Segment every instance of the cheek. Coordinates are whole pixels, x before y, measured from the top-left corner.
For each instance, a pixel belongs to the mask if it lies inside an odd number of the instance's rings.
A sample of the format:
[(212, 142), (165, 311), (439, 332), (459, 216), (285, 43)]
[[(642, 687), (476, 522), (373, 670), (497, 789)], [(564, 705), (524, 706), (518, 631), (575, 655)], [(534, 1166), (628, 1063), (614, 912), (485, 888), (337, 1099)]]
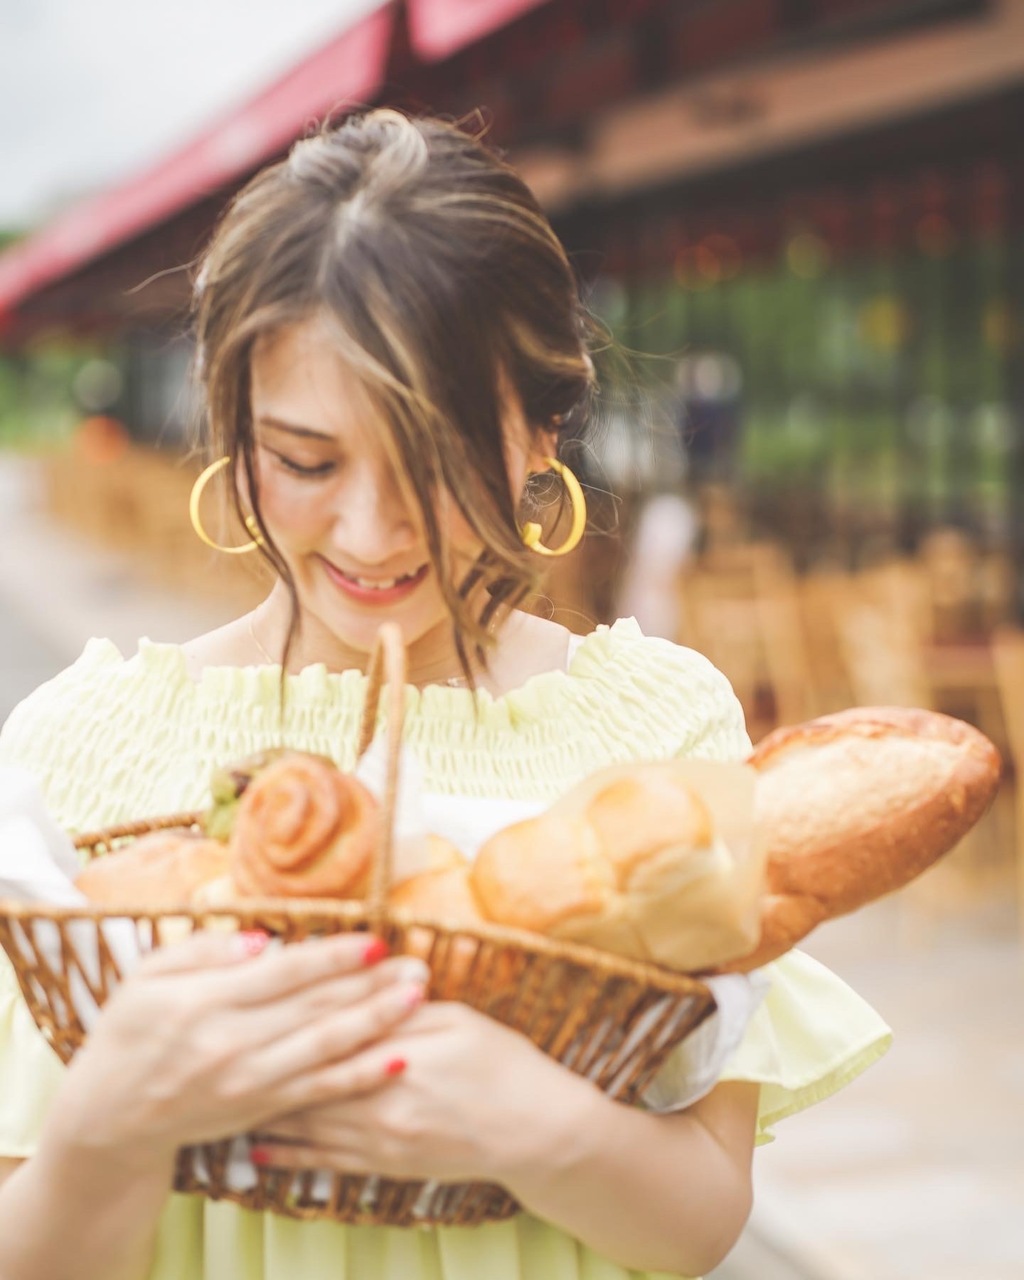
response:
[(260, 469), (260, 501), (263, 518), (275, 539), (285, 546), (318, 535), (329, 520), (330, 503), (325, 497), (322, 486), (303, 483), (273, 472), (272, 467), (266, 466)]

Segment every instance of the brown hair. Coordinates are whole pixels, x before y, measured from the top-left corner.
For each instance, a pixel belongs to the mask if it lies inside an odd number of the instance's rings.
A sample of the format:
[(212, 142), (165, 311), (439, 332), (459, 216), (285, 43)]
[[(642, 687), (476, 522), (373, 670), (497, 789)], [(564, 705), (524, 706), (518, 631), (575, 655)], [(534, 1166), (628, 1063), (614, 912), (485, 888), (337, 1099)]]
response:
[[(478, 138), (447, 122), (376, 108), (296, 143), (286, 159), (263, 170), (231, 200), (201, 261), (196, 290), (198, 364), (212, 446), (242, 463), (254, 512), (261, 526), (250, 402), (250, 361), (256, 339), (315, 316), (326, 317), (341, 355), (360, 378), (386, 427), (385, 443), (415, 496), (430, 553), (453, 624), (457, 651), (468, 674), (468, 646), (486, 662), (488, 626), (499, 609), (510, 609), (539, 586), (542, 564), (521, 542), (505, 459), (503, 423), (509, 392), (517, 396), (530, 429), (575, 430), (589, 411), (594, 369), (586, 349), (591, 327), (566, 253), (529, 189), (508, 165)], [(465, 580), (453, 582), (434, 502), (439, 489), (447, 490), (485, 548)], [(298, 623), (297, 595), (287, 567), (264, 529), (264, 553), (287, 584), (294, 607), (286, 655)], [(479, 584), (490, 596), (481, 616), (472, 616), (467, 596)]]

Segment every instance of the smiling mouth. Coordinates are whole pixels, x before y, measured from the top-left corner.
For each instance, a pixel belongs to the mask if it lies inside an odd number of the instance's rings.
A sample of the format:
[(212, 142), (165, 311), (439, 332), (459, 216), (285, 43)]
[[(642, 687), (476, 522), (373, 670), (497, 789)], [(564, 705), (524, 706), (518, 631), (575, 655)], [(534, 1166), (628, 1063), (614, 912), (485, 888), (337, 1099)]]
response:
[(386, 591), (421, 580), (426, 574), (429, 569), (429, 564), (425, 564), (411, 574), (391, 578), (377, 579), (373, 580), (346, 573), (331, 563), (330, 567), (344, 580), (364, 590), (371, 591)]

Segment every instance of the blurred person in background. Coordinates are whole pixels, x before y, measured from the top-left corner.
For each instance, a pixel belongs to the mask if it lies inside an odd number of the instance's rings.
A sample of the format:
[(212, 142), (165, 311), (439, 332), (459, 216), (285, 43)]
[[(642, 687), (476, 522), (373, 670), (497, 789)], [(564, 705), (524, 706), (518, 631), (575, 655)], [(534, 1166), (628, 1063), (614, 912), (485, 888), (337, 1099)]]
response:
[[(546, 555), (566, 551), (583, 532), (584, 502), (557, 458), (560, 435), (577, 428), (594, 390), (589, 330), (569, 261), (532, 194), (479, 140), (446, 123), (377, 109), (303, 141), (238, 193), (220, 223), (197, 276), (197, 340), (215, 468), (246, 518), (250, 551), (265, 556), (278, 576), (269, 596), (250, 613), (183, 646), (143, 644), (127, 659), (103, 639), (13, 712), (0, 739), (0, 759), (35, 771), (58, 822), (79, 830), (202, 805), (211, 768), (281, 742), (352, 764), (369, 652), (385, 618), (401, 628), (410, 664), (407, 733), (431, 791), (550, 802), (603, 764), (680, 756), (739, 761), (750, 750), (740, 708), (725, 678), (702, 657), (622, 621), (579, 637), (518, 607), (538, 585)], [(0, 970), (0, 1265), (3, 1280), (293, 1280), (459, 1280), (700, 1275), (729, 1253), (750, 1211), (752, 1150), (777, 1121), (843, 1085), (884, 1051), (889, 1032), (869, 1007), (828, 971), (797, 951), (768, 966), (769, 992), (716, 1086), (690, 1102), (681, 1058), (670, 1059), (640, 1108), (616, 1103), (509, 1029), (459, 1003), (426, 1002), (422, 967), (352, 935), (266, 950), (266, 937), (202, 934), (153, 954), (117, 991), (66, 1072), (32, 1022), (6, 960)], [(171, 1192), (177, 1147), (246, 1132), (262, 1135), (252, 1160), (271, 1168), (316, 1168), (408, 1178), (501, 1183), (524, 1207), (513, 1220), (472, 1227), (407, 1229), (298, 1221)], [(530, 474), (553, 470), (567, 482), (574, 530), (563, 542), (531, 504)]]
[(675, 640), (680, 639), (680, 611), (679, 607), (681, 576), (696, 553), (700, 530), (699, 520), (691, 502), (679, 491), (656, 493), (640, 507), (619, 589), (616, 612), (619, 616), (635, 618), (645, 634)]

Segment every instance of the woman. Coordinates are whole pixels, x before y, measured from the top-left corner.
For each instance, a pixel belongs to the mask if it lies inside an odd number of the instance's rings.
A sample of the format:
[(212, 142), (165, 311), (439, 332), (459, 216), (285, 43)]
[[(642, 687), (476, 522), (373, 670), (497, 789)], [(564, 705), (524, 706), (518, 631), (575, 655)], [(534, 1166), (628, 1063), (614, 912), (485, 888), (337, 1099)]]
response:
[[(575, 642), (565, 629), (515, 608), (536, 587), (545, 555), (565, 547), (528, 518), (531, 474), (555, 469), (559, 437), (585, 414), (593, 383), (585, 317), (566, 255), (522, 181), (475, 139), (446, 124), (376, 110), (302, 143), (238, 194), (217, 230), (199, 273), (197, 342), (215, 458), (278, 581), (254, 612), (183, 647), (147, 644), (126, 662), (108, 642), (92, 641), (76, 664), (23, 703), (7, 722), (0, 757), (34, 769), (59, 820), (78, 829), (202, 804), (210, 768), (283, 739), (351, 766), (368, 652), (383, 618), (399, 623), (407, 646), (411, 685), (407, 729), (430, 790), (546, 802), (610, 761), (677, 756), (741, 759), (750, 745), (727, 681), (701, 657), (621, 622)], [(72, 1068), (63, 1072), (33, 1027), (6, 968), (0, 1031), (0, 1148), (9, 1176), (0, 1193), (0, 1271), (7, 1280), (136, 1280), (183, 1276), (225, 1280), (338, 1280), (624, 1277), (635, 1272), (695, 1276), (717, 1264), (735, 1242), (749, 1211), (751, 1150), (773, 1120), (827, 1094), (883, 1051), (888, 1033), (869, 1008), (821, 967), (795, 954), (771, 967), (772, 989), (723, 1079), (702, 1101), (681, 1110), (670, 1064), (645, 1110), (617, 1105), (513, 1032), (458, 1004), (423, 1004), (423, 971), (350, 938), (266, 952), (261, 937), (200, 937), (156, 955), (117, 993)], [(504, 1184), (525, 1207), (511, 1222), (415, 1231), (292, 1221), (169, 1193), (176, 1146), (249, 1130), (270, 1136), (253, 1158), (271, 1164)], [(567, 476), (578, 536), (583, 511)]]

